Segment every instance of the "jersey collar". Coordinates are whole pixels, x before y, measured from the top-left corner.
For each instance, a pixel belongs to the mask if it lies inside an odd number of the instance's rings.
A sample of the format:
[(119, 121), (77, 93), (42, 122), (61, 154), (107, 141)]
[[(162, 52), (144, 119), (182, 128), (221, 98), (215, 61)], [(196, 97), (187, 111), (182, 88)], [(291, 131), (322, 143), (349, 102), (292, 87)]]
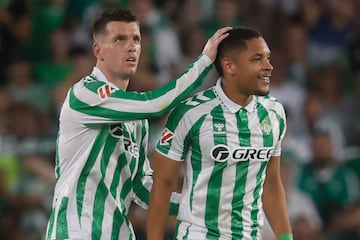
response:
[(93, 77), (94, 75), (96, 79), (100, 81), (104, 82), (110, 85), (116, 89), (118, 89), (118, 87), (114, 85), (114, 84), (107, 80), (107, 79), (100, 69), (99, 68), (95, 66), (93, 69), (92, 73), (91, 74)]
[(222, 103), (229, 109), (231, 113), (235, 113), (239, 111), (241, 108), (246, 109), (247, 112), (251, 113), (255, 111), (256, 101), (257, 103), (257, 97), (255, 96), (253, 96), (251, 101), (246, 106), (242, 106), (234, 102), (227, 97), (221, 86), (221, 78), (219, 78), (216, 83), (215, 88), (214, 86), (215, 91), (220, 99), (221, 99)]

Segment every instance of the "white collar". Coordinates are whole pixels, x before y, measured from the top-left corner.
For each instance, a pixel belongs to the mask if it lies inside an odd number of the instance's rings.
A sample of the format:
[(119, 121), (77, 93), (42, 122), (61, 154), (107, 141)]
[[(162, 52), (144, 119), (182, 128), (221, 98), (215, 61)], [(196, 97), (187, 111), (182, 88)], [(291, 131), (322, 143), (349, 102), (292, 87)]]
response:
[(98, 80), (106, 83), (109, 84), (116, 89), (120, 89), (112, 83), (107, 79), (103, 73), (99, 68), (95, 66), (94, 68), (93, 66), (93, 70), (91, 74), (92, 76), (93, 74), (96, 78)]
[(239, 111), (242, 107), (243, 108), (247, 110), (247, 112), (251, 113), (255, 111), (256, 101), (257, 103), (257, 97), (255, 96), (252, 97), (252, 99), (245, 107), (238, 104), (229, 99), (226, 95), (221, 86), (221, 78), (219, 78), (216, 83), (215, 88), (214, 86), (215, 91), (225, 106), (229, 109), (231, 113), (235, 113)]

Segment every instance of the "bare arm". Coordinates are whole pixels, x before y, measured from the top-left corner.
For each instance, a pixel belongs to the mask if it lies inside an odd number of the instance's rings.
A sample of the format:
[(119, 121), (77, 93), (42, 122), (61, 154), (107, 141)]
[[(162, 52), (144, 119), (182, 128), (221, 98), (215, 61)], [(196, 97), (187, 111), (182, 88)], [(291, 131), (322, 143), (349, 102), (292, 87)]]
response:
[(182, 162), (172, 160), (168, 158), (157, 152), (156, 152), (152, 161), (152, 166), (154, 171), (153, 176), (153, 184), (150, 196), (150, 202), (148, 210), (147, 221), (146, 227), (148, 240), (159, 240), (164, 238), (164, 232), (168, 216), (170, 202), (170, 198), (171, 192), (175, 190), (178, 177), (180, 169)]
[(266, 177), (264, 185), (263, 200), (263, 205), (266, 216), (274, 232), (277, 237), (285, 233), (291, 233), (290, 223), (288, 218), (286, 198), (283, 186), (280, 175), (280, 157), (272, 157), (269, 162), (266, 173)]

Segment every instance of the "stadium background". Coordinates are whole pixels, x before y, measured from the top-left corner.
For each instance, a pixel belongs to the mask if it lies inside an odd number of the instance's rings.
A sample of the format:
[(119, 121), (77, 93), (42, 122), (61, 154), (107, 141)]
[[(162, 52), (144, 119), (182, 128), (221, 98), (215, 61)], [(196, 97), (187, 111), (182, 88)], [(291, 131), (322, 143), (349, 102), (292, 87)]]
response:
[[(142, 54), (136, 76), (130, 82), (129, 90), (145, 91), (153, 89), (176, 77), (201, 51), (207, 39), (218, 27), (244, 25), (255, 27), (262, 32), (272, 51), (271, 61), (274, 67), (271, 83), (271, 93), (285, 105), (288, 119), (288, 131), (284, 143), (282, 176), (286, 186), (291, 221), (296, 239), (359, 240), (360, 220), (359, 191), (360, 167), (360, 19), (357, 15), (360, 10), (360, 1), (354, 0), (152, 0), (0, 0), (0, 239), (42, 240), (51, 205), (54, 182), (54, 159), (59, 109), (69, 87), (83, 76), (91, 71), (94, 63), (90, 31), (92, 20), (102, 8), (117, 6), (130, 8), (140, 20), (142, 28)], [(146, 212), (134, 206), (130, 214), (139, 240), (146, 238), (144, 232)], [(166, 116), (151, 120), (150, 159)], [(211, 86), (217, 77), (214, 70), (201, 89)], [(275, 239), (267, 225), (264, 230), (264, 240)], [(167, 238), (171, 238), (174, 219), (169, 217), (169, 229)]]

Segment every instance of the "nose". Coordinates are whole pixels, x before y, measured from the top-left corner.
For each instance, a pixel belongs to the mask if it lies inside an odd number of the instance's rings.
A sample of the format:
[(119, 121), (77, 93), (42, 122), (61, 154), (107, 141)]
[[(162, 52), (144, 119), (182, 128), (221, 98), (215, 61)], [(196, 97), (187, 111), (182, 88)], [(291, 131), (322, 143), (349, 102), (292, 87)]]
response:
[(131, 52), (135, 52), (137, 48), (137, 44), (134, 42), (136, 41), (130, 40), (128, 44), (128, 51)]
[(273, 66), (270, 62), (270, 60), (266, 60), (266, 62), (264, 68), (266, 70), (272, 71), (273, 70)]

